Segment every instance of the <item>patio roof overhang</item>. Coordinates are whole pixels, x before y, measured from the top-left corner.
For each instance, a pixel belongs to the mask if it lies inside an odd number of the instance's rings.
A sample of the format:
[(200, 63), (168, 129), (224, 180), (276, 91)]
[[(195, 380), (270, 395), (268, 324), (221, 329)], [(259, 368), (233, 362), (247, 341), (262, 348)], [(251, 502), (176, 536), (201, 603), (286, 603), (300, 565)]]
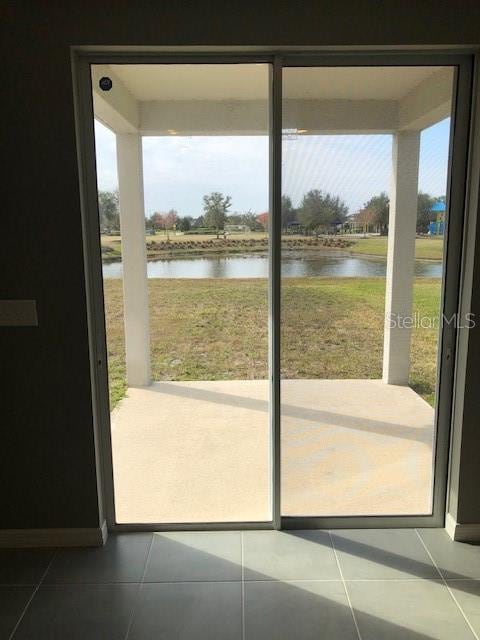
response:
[[(266, 64), (207, 65), (170, 65), (96, 65), (92, 67), (93, 100), (95, 117), (116, 133), (122, 245), (125, 333), (128, 386), (145, 386), (151, 383), (142, 155), (142, 136), (268, 135), (268, 68)], [(411, 331), (410, 326), (391, 323), (391, 319), (411, 317), (413, 292), (420, 140), (420, 131), (451, 115), (454, 76), (453, 67), (417, 67), (331, 67), (286, 68), (284, 72), (284, 130), (294, 130), (300, 135), (331, 134), (391, 134), (393, 138), (392, 168), (387, 265), (383, 370), (383, 381), (390, 384), (407, 385), (409, 380)], [(104, 75), (113, 80), (110, 91), (102, 91), (98, 83)]]
[[(239, 82), (231, 83), (231, 64), (214, 71), (211, 64), (199, 84), (194, 65), (183, 65), (183, 72), (178, 65), (101, 65), (95, 65), (92, 72), (92, 78), (95, 116), (116, 133), (137, 133), (147, 136), (189, 135), (266, 135), (268, 131), (267, 69), (265, 65), (235, 65), (235, 77), (237, 81), (239, 67), (246, 67)], [(351, 133), (394, 133), (398, 131), (423, 129), (451, 115), (452, 68), (440, 67), (416, 67), (409, 69), (405, 79), (405, 67), (383, 68), (363, 68), (302, 69), (302, 78), (289, 80), (287, 68), (284, 86), (284, 128), (302, 130), (305, 135)], [(112, 89), (104, 92), (99, 86), (99, 79), (105, 76), (112, 80)]]

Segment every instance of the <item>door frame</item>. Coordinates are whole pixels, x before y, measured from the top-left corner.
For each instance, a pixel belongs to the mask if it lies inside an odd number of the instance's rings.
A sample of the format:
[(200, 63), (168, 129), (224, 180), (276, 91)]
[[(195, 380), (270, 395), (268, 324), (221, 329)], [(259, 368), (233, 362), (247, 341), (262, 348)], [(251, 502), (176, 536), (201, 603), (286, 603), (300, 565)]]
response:
[[(288, 517), (281, 515), (281, 475), (280, 322), (281, 266), (282, 70), (287, 67), (329, 66), (455, 66), (450, 143), (441, 308), (448, 317), (459, 311), (465, 234), (465, 208), (472, 90), (473, 52), (440, 51), (436, 52), (383, 51), (357, 52), (282, 51), (194, 52), (73, 47), (71, 53), (82, 221), (91, 381), (100, 519), (106, 519), (109, 530), (136, 531), (337, 528), (438, 527), (444, 525), (447, 491), (447, 482), (455, 377), (458, 330), (451, 325), (444, 326), (439, 336), (435, 414), (436, 440), (433, 464), (433, 511), (431, 515)], [(90, 66), (97, 64), (223, 64), (264, 63), (270, 65), (269, 174), (270, 208), (272, 212), (269, 237), (269, 361), (271, 490), (272, 520), (263, 522), (187, 523), (142, 523), (120, 524), (115, 521), (113, 469), (109, 402), (105, 316), (98, 212), (93, 105)]]

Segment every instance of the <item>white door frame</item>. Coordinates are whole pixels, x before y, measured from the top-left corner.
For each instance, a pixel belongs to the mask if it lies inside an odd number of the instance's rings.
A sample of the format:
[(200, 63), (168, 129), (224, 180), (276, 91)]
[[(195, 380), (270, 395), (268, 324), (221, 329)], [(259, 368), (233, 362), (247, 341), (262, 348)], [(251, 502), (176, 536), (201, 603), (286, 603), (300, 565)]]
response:
[[(441, 51), (433, 52), (377, 51), (373, 52), (291, 51), (166, 52), (147, 50), (73, 47), (72, 60), (84, 251), (95, 442), (96, 448), (99, 508), (110, 530), (226, 530), (231, 529), (429, 527), (444, 526), (447, 490), (447, 472), (455, 379), (457, 331), (451, 326), (445, 326), (441, 334), (437, 372), (436, 443), (434, 466), (434, 495), (432, 515), (315, 517), (296, 518), (282, 517), (280, 510), (280, 297), (281, 230), (282, 68), (290, 66), (456, 66), (448, 193), (449, 203), (447, 210), (455, 212), (455, 216), (448, 215), (442, 291), (442, 308), (447, 316), (459, 311), (463, 252), (465, 240), (465, 190), (468, 161), (473, 54), (463, 52)], [(269, 336), (272, 520), (263, 522), (207, 523), (143, 523), (119, 524), (115, 522), (113, 474), (103, 287), (98, 215), (93, 106), (90, 65), (97, 64), (147, 64), (198, 64), (267, 63), (271, 64), (270, 85), (270, 221)]]

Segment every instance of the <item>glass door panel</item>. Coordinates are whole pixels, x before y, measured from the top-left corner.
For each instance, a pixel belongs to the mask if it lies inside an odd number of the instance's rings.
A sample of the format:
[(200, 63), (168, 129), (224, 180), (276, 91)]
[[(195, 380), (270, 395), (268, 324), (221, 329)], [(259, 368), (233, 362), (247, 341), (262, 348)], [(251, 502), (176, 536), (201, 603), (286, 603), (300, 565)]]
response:
[(442, 325), (441, 308), (444, 244), (447, 216), (447, 187), (454, 67), (287, 67), (283, 75), (281, 344), (281, 512), (283, 516), (431, 515), (436, 441), (435, 404), (439, 336)]
[(116, 520), (120, 523), (220, 523), (271, 520), (268, 376), (269, 64), (118, 64), (92, 66), (93, 101), (95, 114), (98, 187), (112, 417), (112, 449)]

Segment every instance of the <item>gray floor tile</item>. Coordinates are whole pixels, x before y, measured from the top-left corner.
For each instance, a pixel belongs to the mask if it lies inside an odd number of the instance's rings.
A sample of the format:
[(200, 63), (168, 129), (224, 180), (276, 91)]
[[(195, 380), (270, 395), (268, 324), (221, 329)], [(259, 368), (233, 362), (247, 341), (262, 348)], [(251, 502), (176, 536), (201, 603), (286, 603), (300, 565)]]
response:
[(345, 579), (390, 579), (439, 578), (438, 573), (414, 530), (397, 529), (368, 530), (344, 530), (332, 531), (332, 538)]
[(391, 640), (472, 640), (473, 636), (460, 611), (442, 581), (416, 580), (414, 581), (370, 581), (348, 582), (347, 587), (356, 616), (362, 640), (377, 640), (387, 638)]
[(59, 549), (45, 578), (44, 584), (140, 582), (141, 580), (151, 539), (153, 534), (142, 534), (130, 533), (118, 535), (113, 534), (109, 535), (106, 545), (102, 547), (66, 549)]
[(19, 619), (34, 589), (33, 585), (29, 587), (11, 586), (6, 587), (0, 587), (0, 640), (8, 640), (9, 637), (15, 625)]
[(298, 531), (292, 532), (280, 531), (246, 531), (243, 535), (243, 548), (244, 576), (245, 580), (318, 580), (340, 579), (340, 575), (328, 533), (321, 531)]
[(130, 633), (128, 640), (217, 640), (240, 640), (242, 627), (241, 582), (220, 583), (209, 582), (207, 583), (146, 584), (142, 585)]
[(245, 582), (245, 640), (264, 640), (270, 638), (277, 640), (290, 640), (294, 638), (305, 640), (315, 639), (336, 640), (357, 640), (357, 635), (350, 609), (342, 582)]
[(15, 640), (84, 640), (92, 638), (106, 640), (124, 640), (132, 613), (138, 586), (133, 584), (118, 584), (114, 585), (42, 585), (33, 598), (31, 603), (15, 634)]
[(55, 552), (55, 549), (0, 549), (0, 584), (37, 585), (42, 578)]
[(419, 529), (418, 531), (440, 570), (445, 577), (454, 578), (480, 578), (480, 545), (475, 545), (453, 541), (449, 536), (444, 529)]
[(241, 538), (239, 532), (182, 532), (178, 533), (155, 533), (153, 543), (145, 577), (145, 582), (216, 581), (241, 580)]
[(462, 609), (476, 633), (480, 636), (480, 580), (447, 580), (448, 584)]

